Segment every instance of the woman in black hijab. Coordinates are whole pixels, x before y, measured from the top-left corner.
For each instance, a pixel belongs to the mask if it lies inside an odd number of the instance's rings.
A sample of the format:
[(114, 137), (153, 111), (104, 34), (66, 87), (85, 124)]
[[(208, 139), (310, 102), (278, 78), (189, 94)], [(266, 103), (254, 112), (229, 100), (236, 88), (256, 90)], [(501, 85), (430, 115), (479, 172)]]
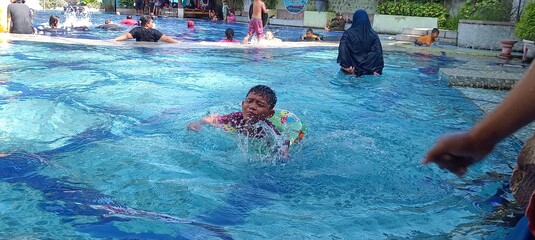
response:
[(340, 65), (342, 70), (347, 73), (359, 76), (367, 74), (381, 75), (384, 65), (381, 42), (377, 34), (372, 28), (366, 11), (362, 10), (357, 10), (353, 16), (352, 26), (344, 32), (340, 41), (339, 50), (337, 61)]

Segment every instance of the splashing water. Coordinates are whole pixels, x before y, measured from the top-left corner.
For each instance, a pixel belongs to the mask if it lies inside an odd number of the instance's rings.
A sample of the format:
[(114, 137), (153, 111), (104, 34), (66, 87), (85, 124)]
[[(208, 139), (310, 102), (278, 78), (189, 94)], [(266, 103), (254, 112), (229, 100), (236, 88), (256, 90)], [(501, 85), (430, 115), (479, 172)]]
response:
[(252, 136), (241, 134), (238, 135), (238, 146), (241, 151), (250, 159), (265, 161), (276, 163), (284, 160), (283, 155), (285, 147), (285, 142), (282, 136), (276, 133), (265, 121), (260, 121), (254, 125), (254, 128), (264, 129), (257, 134)]
[(64, 26), (67, 27), (88, 27), (92, 25), (91, 20), (91, 13), (86, 10), (82, 12), (70, 11), (66, 11), (64, 12), (65, 18)]

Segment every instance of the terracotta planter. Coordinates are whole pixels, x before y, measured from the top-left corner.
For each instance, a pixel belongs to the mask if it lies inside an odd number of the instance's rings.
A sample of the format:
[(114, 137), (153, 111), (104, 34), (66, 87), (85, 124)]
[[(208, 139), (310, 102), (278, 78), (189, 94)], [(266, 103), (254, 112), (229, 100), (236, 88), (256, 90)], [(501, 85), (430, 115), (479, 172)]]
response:
[(500, 58), (505, 59), (510, 59), (513, 46), (519, 41), (516, 40), (508, 39), (504, 39), (500, 41), (500, 46), (502, 47), (502, 51), (500, 55)]
[(523, 56), (522, 61), (525, 62), (531, 62), (535, 57), (535, 46), (534, 41), (527, 40), (523, 40), (523, 45), (524, 43), (523, 50)]

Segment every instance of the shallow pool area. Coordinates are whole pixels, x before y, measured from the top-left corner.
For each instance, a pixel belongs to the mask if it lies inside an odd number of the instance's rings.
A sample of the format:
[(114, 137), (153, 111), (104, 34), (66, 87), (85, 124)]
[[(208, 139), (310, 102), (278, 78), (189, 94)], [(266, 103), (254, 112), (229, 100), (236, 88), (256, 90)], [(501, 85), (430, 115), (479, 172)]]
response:
[[(385, 67), (383, 76), (351, 77), (338, 72), (336, 46), (322, 46), (273, 48), (206, 46), (187, 42), (179, 46), (129, 44), (105, 46), (32, 41), (13, 40), (0, 45), (0, 150), (0, 195), (4, 197), (0, 204), (0, 238), (77, 239), (503, 239), (516, 222), (501, 214), (511, 210), (508, 186), (510, 167), (521, 147), (520, 140), (511, 137), (499, 144), (487, 160), (477, 165), (462, 179), (435, 167), (422, 165), (421, 160), (434, 141), (444, 133), (466, 130), (484, 115), (482, 111), (461, 93), (438, 79), (438, 67), (456, 67), (465, 60), (454, 56), (440, 56), (400, 52), (385, 52)], [(258, 84), (268, 85), (276, 91), (278, 98), (277, 108), (291, 110), (307, 124), (307, 133), (303, 141), (292, 147), (289, 159), (274, 158), (242, 147), (240, 137), (215, 128), (205, 127), (199, 133), (186, 130), (187, 124), (211, 113), (226, 113), (237, 111), (249, 88)], [(90, 32), (76, 38), (105, 42), (110, 36)], [(298, 35), (301, 29), (287, 29), (289, 35)], [(185, 34), (185, 24), (172, 35)], [(223, 32), (225, 24), (206, 22), (197, 25), (220, 24)]]

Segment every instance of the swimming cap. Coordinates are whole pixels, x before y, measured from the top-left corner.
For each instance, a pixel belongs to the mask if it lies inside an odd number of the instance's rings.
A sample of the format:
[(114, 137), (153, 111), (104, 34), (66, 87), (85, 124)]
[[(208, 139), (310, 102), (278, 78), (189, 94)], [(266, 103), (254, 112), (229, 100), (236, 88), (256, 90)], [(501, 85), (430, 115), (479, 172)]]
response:
[(187, 23), (187, 27), (189, 28), (193, 28), (194, 26), (194, 21), (192, 20), (188, 20)]

